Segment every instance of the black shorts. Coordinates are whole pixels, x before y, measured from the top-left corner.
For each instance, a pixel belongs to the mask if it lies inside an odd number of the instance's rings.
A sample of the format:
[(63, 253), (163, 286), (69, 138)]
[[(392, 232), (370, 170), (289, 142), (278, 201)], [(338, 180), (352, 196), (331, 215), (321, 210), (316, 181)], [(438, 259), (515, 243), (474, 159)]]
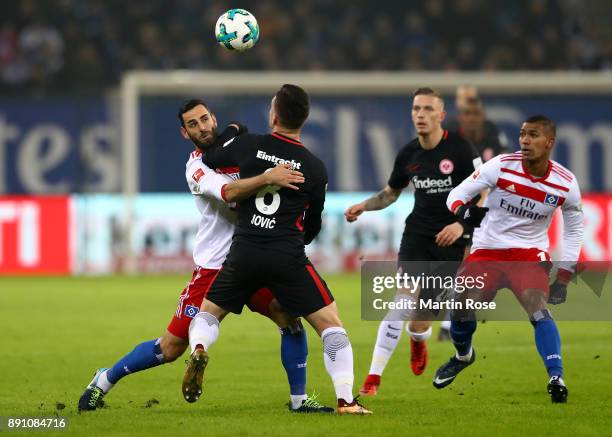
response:
[[(441, 247), (436, 244), (435, 238), (422, 235), (404, 232), (398, 256), (398, 270), (413, 277), (417, 277), (422, 275), (446, 278), (455, 276), (458, 268), (464, 258), (465, 246), (456, 244), (448, 247)], [(423, 287), (419, 296), (423, 299), (428, 299), (435, 298), (446, 290), (441, 287), (434, 286), (430, 287)]]
[(263, 287), (267, 287), (285, 310), (291, 315), (295, 317), (308, 315), (332, 303), (334, 299), (326, 283), (319, 275), (303, 252), (291, 255), (286, 252), (280, 252), (268, 247), (261, 247), (242, 242), (233, 242), (226, 260), (206, 295), (206, 299), (228, 311), (239, 314), (253, 293)]
[(404, 232), (402, 239), (398, 256), (398, 261), (455, 261), (462, 262), (466, 246), (457, 244), (445, 247), (438, 246), (435, 241), (435, 237), (430, 237), (418, 234)]

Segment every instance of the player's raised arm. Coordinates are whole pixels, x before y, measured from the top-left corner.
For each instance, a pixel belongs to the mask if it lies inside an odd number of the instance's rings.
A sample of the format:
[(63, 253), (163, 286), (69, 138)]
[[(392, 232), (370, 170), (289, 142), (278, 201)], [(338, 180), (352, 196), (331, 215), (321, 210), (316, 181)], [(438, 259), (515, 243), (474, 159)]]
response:
[(255, 136), (251, 134), (242, 134), (244, 135), (234, 136), (224, 142), (219, 142), (218, 146), (208, 149), (203, 158), (204, 162), (211, 168), (240, 167), (240, 162), (245, 157), (247, 150), (251, 147)]
[(218, 136), (216, 142), (219, 146), (229, 141), (235, 137), (248, 133), (248, 127), (237, 122), (233, 122), (228, 125)]

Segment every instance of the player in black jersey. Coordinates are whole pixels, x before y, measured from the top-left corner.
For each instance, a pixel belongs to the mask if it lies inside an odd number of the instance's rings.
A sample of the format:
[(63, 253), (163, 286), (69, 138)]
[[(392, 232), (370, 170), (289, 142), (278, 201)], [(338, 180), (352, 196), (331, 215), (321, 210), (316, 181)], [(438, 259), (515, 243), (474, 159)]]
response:
[(304, 316), (323, 340), (325, 366), (333, 381), (338, 401), (337, 412), (343, 414), (371, 414), (353, 398), (353, 356), (351, 344), (339, 318), (333, 296), (306, 256), (303, 248), (319, 233), (327, 183), (326, 165), (300, 143), (300, 130), (309, 113), (309, 99), (305, 91), (295, 85), (283, 85), (272, 100), (268, 121), (273, 132), (267, 135), (244, 134), (205, 154), (205, 163), (213, 167), (236, 166), (244, 178), (261, 173), (279, 164), (288, 166), (304, 174), (305, 182), (294, 189), (268, 186), (238, 204), (238, 222), (228, 257), (209, 290), (199, 312), (190, 325), (190, 342), (192, 353), (183, 382), (183, 392), (200, 392), (203, 372), (208, 360), (208, 348), (216, 341), (219, 331), (219, 324), (229, 312), (240, 313), (244, 305), (258, 288), (267, 287), (287, 312), (294, 316)]
[(476, 147), (484, 163), (499, 154), (508, 153), (508, 140), (505, 134), (499, 130), (495, 123), (486, 118), (485, 109), (478, 93), (477, 88), (471, 85), (461, 85), (457, 87), (455, 100), (456, 116), (445, 120), (443, 124), (444, 128), (452, 132), (457, 132)]
[[(189, 345), (188, 330), (192, 315), (191, 308), (198, 308), (217, 269), (204, 263), (215, 262), (211, 256), (194, 256), (194, 262), (204, 261), (203, 265), (196, 265), (191, 280), (180, 295), (178, 308), (174, 309), (172, 320), (162, 336), (139, 344), (109, 368), (98, 368), (93, 379), (86, 387), (78, 402), (78, 412), (99, 410), (104, 404), (104, 398), (123, 378), (160, 365), (173, 362), (183, 354)], [(333, 409), (320, 405), (315, 398), (306, 396), (306, 372), (305, 365), (308, 351), (306, 334), (299, 324), (285, 312), (267, 290), (258, 290), (247, 305), (252, 311), (260, 313), (275, 322), (281, 333), (281, 360), (286, 371), (291, 393), (291, 412), (333, 412)], [(182, 137), (194, 144), (195, 151), (191, 154), (197, 156), (217, 144), (221, 144), (242, 132), (244, 128), (234, 123), (218, 134), (216, 120), (202, 100), (191, 100), (182, 105), (178, 113)], [(225, 186), (225, 201), (229, 203), (246, 197), (255, 190), (259, 189), (271, 181), (281, 185), (290, 185), (301, 182), (301, 177), (293, 171), (278, 166), (270, 172), (248, 179), (233, 180), (217, 175), (220, 180), (228, 182)], [(231, 220), (222, 212), (228, 208), (215, 201), (214, 194), (198, 192), (200, 202), (216, 205), (220, 212), (218, 219), (224, 221)], [(219, 243), (205, 237), (206, 245), (217, 246), (224, 253), (230, 244), (223, 241)], [(201, 186), (212, 184), (209, 176), (201, 180)]]
[[(383, 209), (395, 202), (403, 190), (411, 181), (415, 189), (415, 202), (413, 210), (406, 220), (406, 224), (398, 256), (399, 268), (410, 275), (416, 276), (427, 272), (416, 270), (415, 261), (462, 261), (464, 254), (464, 247), (471, 235), (471, 229), (457, 221), (457, 217), (445, 210), (447, 194), (474, 171), (481, 163), (478, 153), (469, 143), (458, 135), (442, 129), (441, 123), (445, 115), (443, 101), (439, 94), (430, 88), (419, 88), (414, 94), (412, 110), (412, 120), (418, 136), (402, 149), (396, 158), (393, 170), (386, 187), (376, 195), (347, 209), (345, 213), (347, 221), (354, 222), (363, 212)], [(406, 329), (411, 336), (411, 367), (414, 374), (422, 375), (427, 363), (427, 352), (426, 341), (431, 334), (431, 320), (420, 320), (407, 310), (391, 310), (380, 325), (369, 374), (359, 393), (366, 395), (376, 395), (380, 382), (381, 375), (400, 338), (404, 321), (411, 320)], [(414, 297), (425, 290), (398, 290), (398, 298), (404, 298), (412, 293)], [(401, 264), (408, 261), (413, 263)]]
[(495, 124), (485, 118), (485, 112), (482, 101), (479, 97), (467, 98), (462, 106), (457, 108), (458, 113), (455, 123), (449, 122), (446, 128), (450, 131), (455, 131), (476, 147), (484, 163), (499, 154), (508, 153), (507, 147), (503, 146), (500, 140), (501, 136)]

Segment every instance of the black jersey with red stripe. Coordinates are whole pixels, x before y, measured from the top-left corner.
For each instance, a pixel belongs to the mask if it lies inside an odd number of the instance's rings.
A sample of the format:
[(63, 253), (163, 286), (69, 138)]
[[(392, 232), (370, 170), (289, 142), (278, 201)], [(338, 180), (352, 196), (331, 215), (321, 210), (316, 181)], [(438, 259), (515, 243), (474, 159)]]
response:
[(246, 134), (234, 138), (222, 145), (208, 151), (203, 158), (205, 164), (212, 168), (239, 167), (241, 178), (253, 177), (280, 164), (290, 164), (292, 168), (304, 174), (305, 182), (299, 185), (299, 191), (269, 186), (262, 189), (255, 195), (240, 202), (238, 210), (239, 218), (233, 241), (243, 241), (283, 249), (304, 251), (304, 245), (309, 243), (319, 233), (321, 226), (321, 215), (323, 210), (328, 179), (324, 163), (313, 154), (300, 142), (276, 133), (264, 135)]
[[(441, 140), (433, 149), (423, 149), (417, 137), (400, 150), (396, 158), (388, 184), (393, 189), (404, 189), (411, 181), (415, 189), (415, 202), (413, 210), (406, 220), (406, 233), (411, 233), (428, 236), (432, 238), (446, 226), (457, 221), (456, 217), (447, 209), (446, 200), (449, 192), (471, 174), (481, 163), (480, 155), (476, 149), (467, 141), (456, 133), (445, 131)], [(462, 242), (467, 243), (469, 238), (465, 238)]]

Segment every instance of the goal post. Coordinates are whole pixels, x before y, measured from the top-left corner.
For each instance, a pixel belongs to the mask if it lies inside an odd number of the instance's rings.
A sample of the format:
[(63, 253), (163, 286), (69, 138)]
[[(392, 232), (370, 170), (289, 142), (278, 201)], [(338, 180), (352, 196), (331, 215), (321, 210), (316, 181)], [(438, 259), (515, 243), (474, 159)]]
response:
[(126, 272), (136, 272), (136, 267), (131, 245), (131, 237), (134, 209), (134, 201), (140, 190), (139, 152), (141, 139), (139, 130), (140, 110), (140, 99), (145, 96), (192, 96), (196, 95), (213, 96), (271, 96), (283, 83), (293, 83), (302, 86), (312, 95), (363, 97), (410, 96), (415, 89), (422, 86), (429, 86), (445, 94), (452, 94), (458, 85), (467, 84), (476, 86), (482, 95), (493, 94), (500, 96), (527, 95), (612, 95), (612, 74), (603, 72), (402, 72), (297, 72), (293, 71), (259, 72), (239, 72), (178, 70), (174, 71), (131, 71), (124, 74), (120, 86), (120, 145), (122, 152), (122, 192), (125, 200), (126, 240)]
[(445, 94), (452, 93), (458, 85), (467, 84), (476, 86), (481, 94), (513, 95), (518, 94), (564, 94), (612, 94), (612, 73), (560, 72), (515, 72), (477, 73), (455, 72), (451, 73), (433, 72), (420, 73), (384, 72), (363, 73), (351, 72), (233, 72), (179, 70), (175, 71), (131, 71), (124, 74), (120, 87), (120, 141), (122, 149), (123, 175), (122, 191), (127, 196), (133, 196), (139, 192), (138, 149), (140, 142), (138, 127), (139, 119), (139, 99), (148, 95), (193, 95), (197, 93), (205, 95), (270, 95), (284, 83), (293, 83), (304, 87), (311, 95), (396, 96), (409, 95), (419, 86), (429, 86)]

